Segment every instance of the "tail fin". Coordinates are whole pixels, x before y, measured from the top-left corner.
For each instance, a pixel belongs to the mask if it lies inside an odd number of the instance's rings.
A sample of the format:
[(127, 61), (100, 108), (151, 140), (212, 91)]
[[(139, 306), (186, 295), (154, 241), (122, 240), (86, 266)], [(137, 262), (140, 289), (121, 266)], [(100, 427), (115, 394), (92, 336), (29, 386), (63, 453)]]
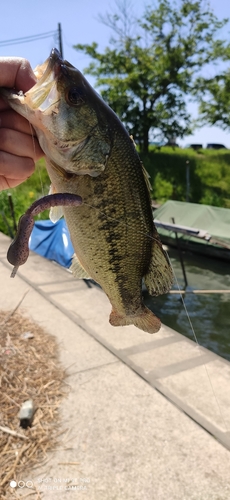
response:
[(142, 330), (149, 333), (157, 333), (161, 326), (161, 322), (154, 314), (154, 313), (145, 306), (143, 306), (139, 314), (135, 316), (136, 315), (130, 316), (120, 315), (113, 308), (110, 316), (109, 321), (112, 326), (124, 326), (133, 324), (133, 325)]

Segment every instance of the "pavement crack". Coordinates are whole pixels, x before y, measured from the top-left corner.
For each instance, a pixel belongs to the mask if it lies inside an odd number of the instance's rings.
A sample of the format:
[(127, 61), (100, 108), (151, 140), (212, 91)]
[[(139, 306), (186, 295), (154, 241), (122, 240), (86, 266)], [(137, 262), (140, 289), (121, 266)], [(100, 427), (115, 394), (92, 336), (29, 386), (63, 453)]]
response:
[(113, 361), (99, 365), (93, 366), (85, 369), (74, 371), (76, 372), (67, 373), (66, 378), (68, 378), (74, 375), (82, 373), (92, 371), (90, 370), (95, 370), (100, 369), (106, 367), (110, 365), (113, 365), (121, 363), (121, 361), (119, 360), (115, 360)]

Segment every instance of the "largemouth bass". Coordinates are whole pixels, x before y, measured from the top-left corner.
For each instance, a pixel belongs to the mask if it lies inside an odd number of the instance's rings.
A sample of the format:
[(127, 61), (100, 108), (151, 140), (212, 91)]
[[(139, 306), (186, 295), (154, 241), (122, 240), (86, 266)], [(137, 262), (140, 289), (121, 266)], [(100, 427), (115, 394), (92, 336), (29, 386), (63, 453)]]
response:
[[(26, 94), (4, 89), (2, 93), (12, 108), (29, 120), (33, 126), (46, 157), (47, 170), (51, 180), (52, 193), (68, 193), (80, 196), (82, 200), (81, 206), (64, 206), (63, 211), (70, 233), (75, 253), (72, 265), (72, 272), (78, 277), (84, 278), (89, 277), (98, 282), (110, 300), (112, 307), (109, 321), (114, 326), (133, 325), (149, 333), (156, 333), (161, 325), (160, 320), (143, 304), (142, 293), (142, 282), (143, 278), (150, 294), (155, 295), (166, 293), (170, 288), (173, 280), (171, 267), (154, 225), (152, 216), (148, 178), (136, 151), (134, 143), (117, 116), (95, 91), (80, 72), (69, 63), (62, 59), (58, 51), (53, 49), (47, 61), (37, 69), (38, 81)], [(62, 214), (53, 212), (51, 218), (56, 219)]]

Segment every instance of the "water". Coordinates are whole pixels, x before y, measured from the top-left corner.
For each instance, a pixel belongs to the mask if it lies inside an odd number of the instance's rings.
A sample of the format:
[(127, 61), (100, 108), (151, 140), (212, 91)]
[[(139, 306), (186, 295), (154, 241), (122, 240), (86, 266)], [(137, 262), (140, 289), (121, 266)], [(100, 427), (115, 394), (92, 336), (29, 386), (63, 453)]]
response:
[[(183, 297), (190, 318), (197, 337), (198, 343), (203, 346), (230, 361), (230, 293), (226, 294), (202, 294), (186, 293)], [(200, 256), (186, 252), (183, 255), (188, 284), (187, 290), (203, 289), (210, 290), (230, 290), (230, 263), (215, 259)], [(179, 294), (169, 294), (154, 298), (146, 294), (145, 301), (148, 306), (161, 320), (166, 325), (193, 340), (195, 339)], [(184, 288), (184, 281), (177, 250), (169, 249), (168, 253), (181, 290)], [(173, 289), (179, 289), (174, 284)]]

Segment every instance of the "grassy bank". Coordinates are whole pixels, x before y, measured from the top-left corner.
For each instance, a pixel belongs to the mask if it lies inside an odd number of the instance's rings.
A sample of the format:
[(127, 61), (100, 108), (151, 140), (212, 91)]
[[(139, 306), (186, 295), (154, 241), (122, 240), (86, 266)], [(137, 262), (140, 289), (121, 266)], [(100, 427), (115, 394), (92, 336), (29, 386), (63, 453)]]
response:
[(151, 177), (152, 190), (152, 196), (157, 202), (161, 203), (169, 199), (173, 199), (181, 201), (186, 201), (186, 168), (189, 167), (190, 186), (189, 193), (189, 201), (196, 203), (208, 204), (223, 207), (230, 208), (230, 150), (221, 150), (217, 151), (211, 150), (200, 150), (196, 152), (191, 149), (185, 149), (166, 147), (159, 149), (153, 147), (147, 156), (142, 158), (144, 164)]
[[(35, 200), (49, 193), (50, 181), (45, 166), (44, 158), (37, 163), (35, 172), (27, 181), (13, 189), (0, 192), (0, 231), (10, 235), (10, 230), (14, 235), (14, 225), (9, 202), (9, 195), (11, 195), (14, 208), (16, 222), (17, 224), (20, 217), (29, 207)], [(48, 211), (41, 213), (35, 218), (48, 219)]]
[[(190, 188), (189, 193), (189, 200), (192, 202), (213, 205), (223, 207), (230, 208), (230, 151), (226, 150), (212, 151), (214, 150), (201, 150), (197, 152), (190, 149), (185, 149), (165, 147), (158, 149), (153, 147), (147, 156), (142, 158), (144, 164), (151, 177), (152, 191), (152, 198), (159, 203), (162, 203), (169, 199), (173, 199), (181, 201), (186, 201), (186, 169), (189, 165)], [(9, 194), (11, 194), (15, 212), (16, 224), (19, 218), (35, 200), (48, 193), (50, 182), (45, 167), (43, 159), (38, 162), (35, 172), (31, 178), (21, 185), (11, 190), (0, 192), (0, 231), (10, 235), (10, 230), (14, 234), (14, 227), (9, 202)], [(37, 217), (43, 219), (48, 219), (48, 210)]]

